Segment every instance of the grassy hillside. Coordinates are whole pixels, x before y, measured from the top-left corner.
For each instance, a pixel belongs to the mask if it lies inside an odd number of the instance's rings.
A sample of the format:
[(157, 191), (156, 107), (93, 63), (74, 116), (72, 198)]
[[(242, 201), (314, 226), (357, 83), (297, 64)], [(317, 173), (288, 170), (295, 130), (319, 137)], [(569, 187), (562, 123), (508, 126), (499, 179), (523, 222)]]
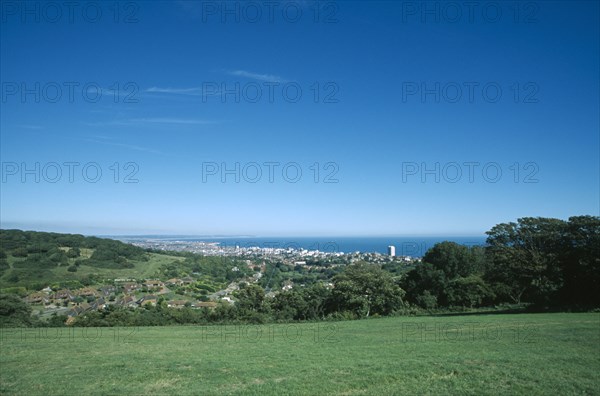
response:
[(116, 269), (95, 267), (84, 264), (79, 265), (77, 273), (68, 272), (68, 266), (63, 266), (55, 268), (51, 271), (52, 275), (44, 280), (52, 282), (70, 280), (102, 279), (129, 278), (143, 279), (155, 276), (161, 266), (174, 262), (178, 262), (184, 259), (180, 257), (151, 253), (146, 253), (147, 260), (131, 260), (135, 267), (131, 268)]
[(1, 337), (0, 374), (0, 393), (8, 395), (83, 394), (420, 394), (558, 394), (567, 395), (600, 394), (600, 315), (596, 313), (578, 314), (555, 314), (482, 315), (442, 317), (385, 318), (359, 321), (235, 327), (167, 327), (128, 329), (65, 328), (43, 331), (32, 329), (5, 329)]
[(78, 235), (37, 232), (28, 232), (17, 230), (0, 230), (0, 288), (20, 286), (32, 289), (38, 289), (52, 283), (70, 281), (79, 281), (85, 284), (92, 284), (101, 279), (130, 278), (145, 278), (155, 276), (160, 267), (182, 261), (182, 257), (147, 252), (142, 249), (114, 240)]

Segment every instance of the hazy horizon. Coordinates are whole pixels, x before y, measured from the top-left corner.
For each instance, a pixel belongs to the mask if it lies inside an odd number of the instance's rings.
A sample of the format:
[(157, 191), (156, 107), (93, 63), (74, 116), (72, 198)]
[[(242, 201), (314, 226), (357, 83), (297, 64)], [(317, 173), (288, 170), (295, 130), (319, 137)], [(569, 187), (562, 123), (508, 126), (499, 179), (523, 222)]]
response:
[(322, 234), (318, 232), (305, 234), (238, 234), (234, 233), (226, 234), (219, 234), (188, 232), (176, 232), (172, 231), (158, 232), (121, 232), (117, 231), (111, 232), (103, 232), (93, 231), (90, 227), (75, 228), (43, 225), (35, 226), (11, 223), (0, 222), (0, 229), (19, 229), (25, 231), (34, 231), (79, 234), (91, 236), (121, 237), (152, 237), (150, 236), (184, 237), (237, 238), (267, 238), (272, 237), (276, 238), (309, 237), (336, 237), (340, 238), (363, 237), (412, 237), (410, 236), (437, 237), (449, 236), (460, 237), (484, 236), (486, 232), (460, 233), (445, 232), (431, 233), (408, 233), (386, 234)]

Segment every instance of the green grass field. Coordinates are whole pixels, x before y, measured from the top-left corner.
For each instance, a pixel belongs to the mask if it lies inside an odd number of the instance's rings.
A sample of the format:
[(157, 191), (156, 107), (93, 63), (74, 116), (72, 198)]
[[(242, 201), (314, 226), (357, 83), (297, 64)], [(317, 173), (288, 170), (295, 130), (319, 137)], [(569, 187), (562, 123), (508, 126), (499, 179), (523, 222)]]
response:
[(560, 314), (512, 314), (386, 318), (357, 321), (273, 325), (96, 329), (4, 329), (1, 335), (0, 366), (0, 395), (165, 394), (430, 394), (494, 394), (573, 395), (600, 394), (600, 314)]
[(83, 264), (77, 272), (73, 275), (67, 271), (67, 267), (59, 267), (54, 270), (58, 280), (69, 279), (70, 275), (74, 279), (79, 279), (85, 276), (93, 274), (109, 279), (122, 278), (148, 278), (156, 275), (158, 270), (162, 265), (176, 261), (184, 261), (181, 257), (150, 253), (148, 255), (149, 259), (147, 262), (139, 261), (133, 261), (135, 268), (115, 269), (109, 269), (92, 267)]
[[(46, 270), (43, 275), (43, 280), (48, 284), (55, 282), (74, 280), (80, 280), (91, 275), (101, 278), (109, 279), (124, 278), (135, 278), (142, 279), (156, 276), (161, 266), (170, 263), (184, 260), (183, 257), (149, 253), (148, 256), (148, 261), (131, 261), (136, 266), (132, 268), (114, 269), (93, 267), (86, 265), (81, 265), (76, 273), (72, 273), (67, 271), (68, 266), (73, 264), (76, 259), (69, 259), (68, 265), (61, 266)], [(9, 287), (14, 285), (6, 279), (11, 274), (7, 271), (4, 275), (0, 276), (0, 287)], [(17, 258), (10, 256), (7, 261), (11, 268), (18, 262), (25, 260), (22, 258)], [(25, 280), (42, 280), (35, 278), (41, 275), (40, 271), (34, 270), (30, 278), (25, 278)], [(92, 253), (92, 249), (82, 249), (82, 258), (88, 258)]]

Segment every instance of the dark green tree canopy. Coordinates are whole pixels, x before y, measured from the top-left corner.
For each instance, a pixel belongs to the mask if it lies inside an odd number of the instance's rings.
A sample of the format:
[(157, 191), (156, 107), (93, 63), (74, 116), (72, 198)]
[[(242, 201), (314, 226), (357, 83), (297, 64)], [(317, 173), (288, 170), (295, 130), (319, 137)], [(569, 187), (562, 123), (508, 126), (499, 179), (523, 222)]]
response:
[(398, 286), (390, 274), (377, 265), (360, 262), (349, 266), (340, 274), (334, 277), (333, 299), (340, 311), (349, 311), (355, 313), (358, 317), (374, 314), (386, 315), (391, 313), (395, 309), (399, 308), (403, 302), (404, 291)]
[(423, 262), (431, 264), (435, 269), (443, 271), (448, 279), (452, 279), (458, 277), (464, 277), (483, 270), (484, 262), (484, 253), (482, 249), (478, 247), (469, 248), (468, 246), (446, 241), (435, 245), (427, 251), (422, 260)]

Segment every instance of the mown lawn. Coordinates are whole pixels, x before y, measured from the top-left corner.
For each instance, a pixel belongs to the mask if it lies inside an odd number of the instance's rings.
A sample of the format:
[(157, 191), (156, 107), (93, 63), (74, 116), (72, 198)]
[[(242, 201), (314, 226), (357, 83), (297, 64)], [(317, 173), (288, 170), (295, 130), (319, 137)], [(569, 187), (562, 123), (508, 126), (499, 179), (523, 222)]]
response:
[(48, 331), (36, 329), (2, 329), (0, 355), (0, 395), (161, 394), (374, 394), (482, 394), (573, 395), (600, 394), (600, 314), (559, 314), (509, 314), (406, 318), (386, 318), (358, 321), (278, 325), (96, 329), (52, 329)]

